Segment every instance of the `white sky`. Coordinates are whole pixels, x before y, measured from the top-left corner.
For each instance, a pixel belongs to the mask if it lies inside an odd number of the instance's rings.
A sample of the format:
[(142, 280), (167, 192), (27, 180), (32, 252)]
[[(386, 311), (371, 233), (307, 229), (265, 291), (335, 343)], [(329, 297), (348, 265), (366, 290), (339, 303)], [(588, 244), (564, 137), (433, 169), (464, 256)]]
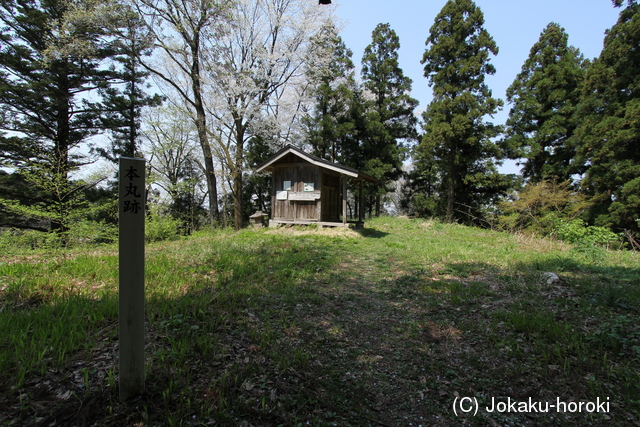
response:
[[(494, 97), (505, 100), (506, 90), (519, 72), (533, 45), (539, 38), (540, 34), (550, 22), (556, 22), (564, 28), (569, 37), (569, 44), (577, 47), (586, 58), (596, 58), (602, 49), (605, 30), (611, 28), (616, 22), (621, 9), (614, 8), (610, 0), (475, 0), (476, 5), (484, 12), (485, 28), (494, 39), (499, 49), (498, 55), (490, 59), (496, 70), (496, 74), (487, 78), (487, 84), (492, 89)], [(342, 22), (343, 28), (341, 35), (347, 47), (353, 51), (353, 60), (359, 70), (365, 46), (371, 43), (371, 34), (378, 23), (389, 23), (400, 39), (399, 61), (404, 73), (413, 80), (412, 96), (420, 101), (419, 110), (423, 111), (431, 100), (431, 90), (428, 86), (420, 61), (425, 50), (425, 43), (436, 16), (445, 4), (446, 0), (332, 0), (336, 7), (336, 14)], [(494, 117), (494, 123), (503, 124), (507, 118), (510, 105), (506, 104), (503, 110)], [(516, 172), (518, 168), (509, 168), (509, 172)]]

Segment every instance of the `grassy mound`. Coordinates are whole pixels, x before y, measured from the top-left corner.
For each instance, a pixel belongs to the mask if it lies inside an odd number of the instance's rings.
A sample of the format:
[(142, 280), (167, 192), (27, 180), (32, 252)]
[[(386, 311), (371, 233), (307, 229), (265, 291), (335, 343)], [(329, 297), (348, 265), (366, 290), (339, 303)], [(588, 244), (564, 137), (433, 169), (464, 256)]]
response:
[[(0, 258), (0, 402), (0, 425), (209, 425), (252, 426), (339, 425), (629, 425), (639, 422), (640, 404), (638, 361), (640, 354), (640, 255), (577, 247), (555, 242), (418, 219), (380, 218), (368, 222), (363, 231), (294, 228), (209, 232), (176, 241), (150, 244), (147, 248), (146, 279), (146, 393), (133, 401), (119, 402), (117, 388), (117, 255), (112, 245), (89, 253), (27, 254)], [(555, 407), (535, 413), (490, 411), (493, 402), (523, 402), (531, 398), (533, 402), (569, 403), (608, 401), (607, 411), (557, 411)], [(466, 396), (476, 400), (478, 413), (454, 411), (454, 404)], [(548, 282), (545, 272), (554, 272), (560, 280)]]

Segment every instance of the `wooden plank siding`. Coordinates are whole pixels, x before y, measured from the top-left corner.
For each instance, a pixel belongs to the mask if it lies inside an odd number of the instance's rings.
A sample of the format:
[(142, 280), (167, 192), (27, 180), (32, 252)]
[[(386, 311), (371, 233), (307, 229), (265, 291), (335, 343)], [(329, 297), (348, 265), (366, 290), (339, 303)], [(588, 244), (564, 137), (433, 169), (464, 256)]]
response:
[(314, 222), (320, 225), (337, 226), (347, 226), (351, 221), (347, 221), (346, 196), (348, 181), (362, 185), (363, 181), (378, 183), (375, 179), (354, 169), (342, 166), (308, 154), (298, 148), (288, 145), (269, 159), (257, 166), (256, 171), (269, 170), (272, 174), (272, 204), (270, 225), (285, 224), (308, 224)]
[[(273, 185), (274, 191), (272, 195), (273, 219), (295, 220), (306, 221), (319, 221), (322, 203), (321, 189), (322, 185), (320, 167), (306, 163), (299, 162), (297, 163), (282, 163), (275, 166), (273, 174)], [(288, 180), (291, 184), (289, 192), (308, 193), (305, 189), (305, 183), (312, 184), (314, 189), (313, 193), (317, 193), (316, 200), (311, 201), (277, 200), (276, 195), (278, 191), (285, 191), (284, 182)]]

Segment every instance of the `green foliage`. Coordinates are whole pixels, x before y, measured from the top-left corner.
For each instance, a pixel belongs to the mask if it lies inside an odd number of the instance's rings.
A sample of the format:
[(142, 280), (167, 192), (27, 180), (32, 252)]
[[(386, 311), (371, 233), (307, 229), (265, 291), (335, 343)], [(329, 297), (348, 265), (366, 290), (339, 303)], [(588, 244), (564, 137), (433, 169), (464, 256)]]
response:
[(575, 219), (587, 209), (589, 204), (586, 200), (585, 196), (573, 189), (569, 180), (560, 183), (555, 180), (544, 180), (540, 182), (527, 184), (524, 189), (513, 196), (513, 200), (499, 202), (498, 207), (502, 214), (498, 218), (498, 227), (511, 232), (520, 231), (547, 236), (553, 235), (556, 231), (558, 223)]
[(325, 26), (319, 34), (313, 38), (312, 60), (308, 65), (307, 74), (314, 89), (315, 107), (311, 114), (304, 118), (307, 139), (313, 148), (314, 155), (358, 169), (379, 180), (380, 184), (376, 189), (365, 188), (365, 209), (371, 214), (377, 196), (383, 197), (391, 191), (390, 184), (402, 174), (402, 163), (406, 154), (405, 144), (416, 138), (414, 110), (418, 101), (409, 96), (412, 81), (404, 75), (398, 64), (399, 39), (388, 24), (379, 24), (372, 33), (372, 43), (365, 48), (362, 72), (362, 88), (358, 87), (355, 81), (352, 53), (345, 45), (333, 25)]
[[(28, 228), (39, 221), (50, 223), (49, 227), (33, 227), (40, 229), (50, 228), (56, 232), (63, 245), (73, 244), (73, 230), (86, 220), (92, 220), (84, 194), (95, 182), (84, 182), (72, 179), (72, 174), (88, 164), (83, 144), (107, 126), (106, 116), (116, 114), (116, 109), (132, 111), (129, 105), (115, 102), (102, 105), (98, 95), (110, 96), (117, 92), (111, 85), (120, 84), (125, 75), (105, 65), (113, 57), (123, 53), (123, 40), (113, 35), (112, 30), (120, 25), (121, 16), (113, 11), (114, 3), (51, 1), (7, 1), (0, 3), (0, 21), (4, 27), (0, 40), (0, 103), (3, 113), (0, 122), (0, 161), (15, 172), (17, 182), (23, 180), (30, 188), (21, 194), (16, 191), (2, 191), (3, 223)], [(135, 88), (127, 94), (127, 101), (136, 96)], [(105, 234), (97, 240), (110, 240), (109, 231)], [(129, 125), (137, 118), (132, 116), (127, 118)], [(95, 229), (103, 229), (99, 223)]]
[(589, 341), (594, 343), (607, 351), (611, 351), (620, 356), (626, 356), (640, 360), (640, 332), (637, 328), (637, 319), (633, 316), (622, 314), (612, 319), (602, 322), (592, 334), (588, 338)]
[(356, 111), (358, 107), (356, 103), (357, 90), (352, 59), (352, 52), (347, 48), (333, 25), (325, 25), (312, 39), (311, 52), (308, 59), (306, 73), (311, 85), (315, 104), (312, 112), (303, 118), (307, 140), (312, 147), (314, 155), (335, 162), (348, 166), (358, 167), (359, 157), (357, 147), (358, 143), (354, 135), (356, 124)]
[(426, 193), (418, 192), (411, 197), (410, 206), (405, 206), (405, 208), (409, 213), (417, 215), (423, 218), (427, 218), (432, 217), (436, 215), (437, 209), (436, 201)]
[[(587, 392), (595, 396), (616, 396), (630, 414), (637, 414), (640, 406), (637, 366), (640, 333), (637, 322), (639, 253), (601, 251), (598, 265), (553, 240), (529, 238), (432, 220), (380, 217), (367, 222), (365, 230), (291, 228), (234, 231), (227, 229), (201, 231), (175, 242), (150, 243), (146, 258), (146, 393), (129, 403), (118, 400), (117, 373), (118, 258), (111, 247), (56, 253), (30, 253), (28, 257), (0, 254), (0, 371), (1, 394), (0, 419), (30, 426), (54, 411), (76, 421), (80, 406), (87, 425), (106, 425), (117, 419), (126, 424), (170, 425), (185, 420), (200, 425), (214, 420), (221, 425), (369, 425), (373, 419), (392, 425), (461, 424), (450, 408), (456, 389), (483, 390), (478, 399), (493, 395), (557, 395), (568, 401), (580, 401)], [(509, 425), (628, 425), (631, 415), (573, 413), (568, 420), (550, 413), (509, 414)], [(444, 381), (450, 383), (449, 395), (433, 399), (424, 391), (437, 389)], [(417, 397), (400, 405), (375, 390), (390, 390), (397, 395)], [(556, 271), (563, 280), (550, 286), (540, 280), (541, 272)], [(473, 425), (486, 425), (485, 418), (466, 418)]]
[(83, 181), (64, 180), (52, 173), (48, 173), (41, 167), (34, 167), (31, 171), (4, 175), (3, 183), (15, 184), (15, 191), (0, 190), (7, 198), (0, 198), (0, 203), (3, 207), (1, 222), (8, 230), (2, 233), (1, 244), (7, 252), (11, 253), (25, 249), (58, 249), (65, 246), (72, 247), (114, 242), (117, 238), (117, 197), (111, 190), (88, 184)]
[(52, 163), (45, 162), (39, 163), (31, 163), (29, 169), (25, 169), (21, 175), (27, 183), (36, 189), (41, 196), (40, 200), (32, 200), (25, 204), (20, 200), (0, 199), (0, 203), (5, 207), (3, 208), (15, 217), (20, 218), (27, 228), (31, 228), (30, 223), (37, 221), (44, 221), (48, 223), (51, 231), (57, 233), (63, 245), (67, 245), (69, 237), (68, 233), (73, 223), (79, 221), (86, 213), (87, 203), (84, 197), (84, 190), (89, 186), (85, 182), (68, 180), (66, 167), (52, 160)]
[(545, 236), (552, 236), (564, 241), (584, 247), (595, 246), (604, 246), (608, 247), (620, 241), (619, 236), (604, 227), (587, 225), (581, 217), (590, 206), (586, 196), (572, 188), (569, 180), (559, 183), (555, 180), (544, 180), (537, 183), (530, 182), (523, 190), (515, 195), (513, 200), (504, 201), (499, 204), (501, 214), (497, 219), (498, 228), (512, 232), (520, 231)]
[(489, 62), (489, 54), (498, 54), (498, 47), (484, 27), (484, 15), (472, 0), (448, 1), (436, 18), (427, 41), (427, 48), (421, 62), (424, 66), (424, 73), (433, 89), (434, 98), (423, 115), (425, 133), (415, 155), (418, 171), (433, 170), (428, 179), (438, 179), (432, 184), (438, 194), (437, 214), (450, 220), (458, 219), (469, 222), (469, 210), (472, 218), (475, 212), (505, 191), (509, 184), (498, 172), (495, 161), (502, 157), (501, 149), (491, 140), (499, 134), (501, 128), (485, 120), (485, 116), (495, 114), (502, 105), (502, 100), (493, 98), (490, 90), (485, 83), (485, 76), (495, 74), (495, 68)]
[(163, 215), (156, 212), (148, 216), (145, 222), (145, 238), (147, 242), (151, 242), (167, 240), (176, 240), (180, 235), (180, 231), (181, 221), (168, 215)]
[(568, 221), (559, 221), (556, 225), (554, 230), (557, 237), (562, 240), (572, 243), (595, 246), (609, 246), (614, 243), (619, 241), (619, 236), (604, 227), (592, 226), (587, 226), (582, 219), (575, 219)]
[(406, 155), (408, 145), (417, 139), (416, 125), (417, 121), (414, 115), (414, 110), (419, 102), (410, 96), (413, 81), (405, 76), (398, 63), (400, 44), (399, 38), (389, 24), (378, 24), (372, 33), (372, 42), (365, 48), (362, 60), (362, 75), (365, 97), (363, 108), (363, 116), (359, 132), (363, 160), (362, 171), (378, 179), (379, 185), (376, 193), (367, 189), (369, 212), (376, 197), (383, 197), (393, 189), (389, 186), (402, 175), (402, 163)]
[[(249, 221), (249, 217), (257, 211), (270, 214), (271, 210), (271, 189), (272, 181), (271, 174), (267, 173), (252, 173), (244, 177), (244, 189), (243, 194), (244, 198), (243, 211), (243, 219), (247, 224)], [(256, 137), (248, 141), (246, 157), (247, 164), (252, 170), (266, 159), (272, 156), (275, 152), (263, 138)]]
[[(625, 2), (625, 0), (612, 0), (614, 7), (622, 7), (622, 6)], [(627, 4), (630, 5), (631, 5), (637, 1), (635, 0), (627, 0)]]
[(72, 246), (81, 246), (89, 244), (93, 245), (107, 243), (113, 243), (118, 241), (118, 229), (117, 225), (105, 222), (90, 221), (86, 220), (82, 220), (73, 223), (68, 232), (68, 238)]
[(151, 73), (140, 65), (140, 57), (151, 54), (151, 41), (141, 18), (136, 11), (123, 3), (119, 15), (120, 27), (115, 32), (116, 42), (114, 46), (113, 62), (118, 65), (114, 70), (114, 77), (124, 83), (121, 88), (115, 85), (104, 87), (100, 90), (103, 97), (103, 106), (105, 113), (101, 118), (101, 125), (111, 132), (110, 149), (98, 148), (96, 152), (116, 164), (120, 156), (131, 157), (142, 157), (140, 151), (140, 138), (141, 116), (143, 108), (160, 106), (163, 97), (157, 95), (149, 96), (144, 91), (145, 81)]
[(0, 251), (6, 254), (22, 253), (32, 250), (41, 250), (54, 251), (65, 248), (68, 249), (116, 242), (118, 238), (118, 230), (116, 225), (103, 222), (99, 222), (86, 220), (79, 221), (70, 223), (67, 231), (63, 233), (59, 233), (47, 231), (8, 229), (0, 232)]
[(9, 0), (0, 4), (0, 21), (4, 27), (0, 42), (0, 103), (4, 113), (0, 125), (0, 130), (12, 131), (12, 137), (6, 138), (0, 137), (2, 159), (15, 167), (22, 167), (27, 161), (42, 160), (42, 156), (50, 156), (47, 160), (65, 172), (73, 161), (70, 151), (96, 132), (97, 120), (102, 112), (97, 104), (89, 101), (89, 96), (80, 96), (107, 84), (111, 76), (110, 71), (99, 66), (112, 53), (110, 45), (102, 39), (104, 22), (86, 20), (82, 25), (68, 26), (62, 32), (58, 27), (72, 11), (73, 4), (61, 0), (20, 2)]
[(636, 73), (640, 66), (640, 51), (636, 48), (640, 42), (640, 5), (633, 1), (627, 8), (621, 11), (618, 21), (607, 33), (601, 54), (593, 63), (587, 72), (579, 115), (581, 125), (576, 132), (580, 146), (578, 150), (578, 162), (588, 167), (582, 183), (583, 190), (592, 197), (593, 206), (589, 213), (590, 219), (595, 225), (610, 227), (617, 232), (628, 230), (637, 234), (639, 230), (636, 220), (640, 217), (640, 152), (638, 148), (640, 137), (640, 93), (637, 89), (640, 84), (640, 74)]
[(61, 248), (60, 236), (55, 233), (32, 230), (8, 229), (0, 232), (0, 250), (6, 254), (23, 253), (35, 249), (53, 250)]
[(17, 172), (11, 173), (0, 171), (0, 224), (5, 227), (31, 228), (38, 229), (42, 231), (50, 229), (50, 225), (43, 224), (39, 227), (32, 216), (23, 215), (23, 210), (29, 207), (36, 207), (48, 200), (48, 196), (26, 179), (25, 174)]
[(170, 199), (168, 209), (171, 216), (181, 221), (182, 227), (187, 234), (192, 232), (199, 228), (205, 220), (206, 213), (202, 206), (206, 196), (205, 179), (198, 157), (199, 148), (196, 144), (197, 139), (195, 126), (184, 109), (172, 105), (162, 108), (157, 108), (146, 122), (145, 134), (149, 144), (149, 182), (163, 189)]
[(535, 182), (554, 177), (562, 181), (569, 179), (572, 173), (576, 173), (574, 161), (576, 147), (571, 141), (577, 123), (574, 115), (579, 101), (584, 72), (582, 56), (576, 48), (567, 45), (568, 35), (557, 23), (550, 23), (541, 34), (539, 40), (531, 49), (530, 55), (523, 65), (521, 71), (507, 91), (507, 100), (513, 104), (506, 125), (506, 137), (502, 143), (511, 158), (525, 158), (523, 176)]

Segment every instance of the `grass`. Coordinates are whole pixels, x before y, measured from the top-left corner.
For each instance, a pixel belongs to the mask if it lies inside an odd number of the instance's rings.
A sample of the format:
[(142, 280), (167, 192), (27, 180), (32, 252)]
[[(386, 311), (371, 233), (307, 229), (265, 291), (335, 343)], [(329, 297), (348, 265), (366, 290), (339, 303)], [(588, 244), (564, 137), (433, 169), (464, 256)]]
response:
[[(638, 425), (640, 404), (638, 361), (640, 354), (640, 257), (637, 253), (578, 248), (557, 242), (417, 219), (380, 218), (369, 221), (363, 231), (297, 228), (207, 232), (176, 241), (148, 244), (146, 268), (146, 394), (126, 403), (117, 398), (117, 255), (113, 246), (84, 252), (14, 254), (0, 259), (0, 402), (0, 425), (246, 425), (264, 426), (473, 425)], [(590, 402), (610, 398), (609, 413), (489, 413), (486, 408), (492, 400)], [(476, 415), (455, 416), (453, 401), (466, 396), (478, 399), (480, 410)], [(543, 278), (545, 271), (557, 273), (562, 281), (547, 285)]]

